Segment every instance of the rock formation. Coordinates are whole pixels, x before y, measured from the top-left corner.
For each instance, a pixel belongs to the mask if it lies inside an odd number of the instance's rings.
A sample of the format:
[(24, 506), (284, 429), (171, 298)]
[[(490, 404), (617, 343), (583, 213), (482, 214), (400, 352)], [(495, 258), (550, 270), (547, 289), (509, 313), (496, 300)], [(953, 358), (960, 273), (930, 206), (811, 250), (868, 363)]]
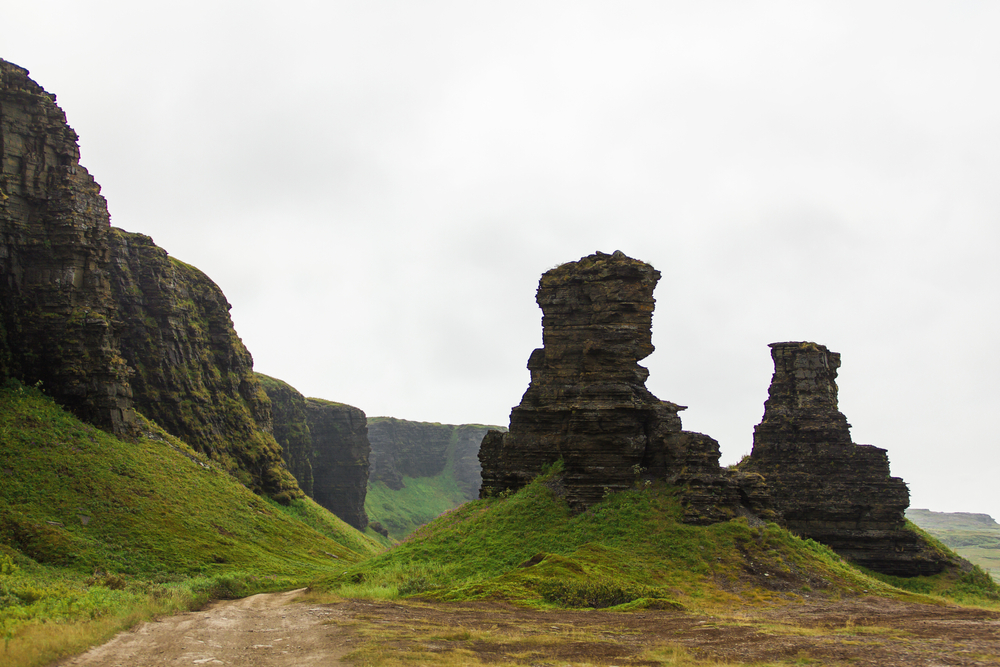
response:
[(904, 513), (909, 503), (908, 489), (902, 479), (891, 476), (886, 450), (869, 445), (853, 444), (846, 417), (838, 410), (837, 370), (840, 365), (840, 355), (812, 342), (771, 343), (771, 352), (775, 367), (762, 422), (755, 427), (753, 451), (741, 468), (764, 475), (775, 507), (781, 514), (789, 530), (827, 545), (845, 557), (875, 571), (902, 576), (937, 573), (946, 565), (937, 552), (927, 547), (917, 534), (905, 528)]
[(434, 477), (449, 468), (465, 500), (478, 498), (481, 479), (478, 453), (483, 437), (492, 427), (472, 424), (456, 425), (411, 421), (386, 417), (370, 418), (368, 434), (372, 449), (370, 461), (370, 482), (382, 482), (392, 490), (401, 490), (404, 486), (403, 477)]
[(370, 448), (366, 416), (359, 408), (304, 396), (286, 383), (261, 374), (257, 375), (272, 405), (275, 437), (282, 447), (286, 464), (309, 496), (353, 527), (363, 530), (370, 523), (364, 507), (368, 482)]
[(0, 376), (14, 376), (32, 384), (40, 381), (46, 390), (80, 417), (119, 434), (128, 433), (133, 416), (127, 366), (118, 349), (118, 320), (108, 274), (111, 257), (108, 208), (96, 182), (80, 164), (77, 138), (52, 96), (30, 79), (26, 70), (0, 59), (0, 287)]
[[(649, 372), (637, 362), (652, 353), (651, 324), (654, 305), (653, 290), (661, 274), (650, 266), (616, 251), (612, 256), (600, 252), (545, 272), (540, 281), (536, 299), (543, 312), (543, 347), (530, 354), (531, 382), (519, 405), (512, 409), (509, 432), (489, 431), (480, 448), (483, 497), (520, 488), (558, 459), (563, 459), (566, 500), (577, 511), (601, 500), (609, 492), (630, 488), (643, 477), (691, 484), (697, 490), (690, 496), (708, 515), (697, 518), (701, 510), (693, 512), (690, 519), (698, 523), (732, 517), (736, 484), (720, 474), (718, 443), (706, 435), (682, 431), (678, 413), (684, 407), (655, 398), (644, 386)], [(717, 516), (710, 509), (717, 506), (723, 511)]]
[(0, 59), (0, 379), (11, 376), (30, 384), (41, 382), (44, 390), (80, 417), (121, 436), (133, 435), (136, 409), (219, 462), (247, 486), (284, 502), (302, 493), (282, 463), (279, 447), (273, 437), (268, 402), (252, 373), (252, 359), (234, 331), (227, 302), (218, 287), (198, 270), (170, 258), (147, 237), (113, 229), (100, 187), (80, 164), (77, 138), (54, 99), (28, 77), (28, 71)]
[(169, 256), (147, 236), (111, 228), (109, 276), (120, 322), (120, 353), (133, 371), (130, 380), (136, 409), (194, 447), (214, 457), (250, 488), (257, 486), (281, 499), (299, 495), (287, 470), (281, 464), (281, 451), (271, 432), (270, 403), (254, 373), (252, 358), (235, 331), (229, 313), (231, 307), (219, 287), (201, 271)]

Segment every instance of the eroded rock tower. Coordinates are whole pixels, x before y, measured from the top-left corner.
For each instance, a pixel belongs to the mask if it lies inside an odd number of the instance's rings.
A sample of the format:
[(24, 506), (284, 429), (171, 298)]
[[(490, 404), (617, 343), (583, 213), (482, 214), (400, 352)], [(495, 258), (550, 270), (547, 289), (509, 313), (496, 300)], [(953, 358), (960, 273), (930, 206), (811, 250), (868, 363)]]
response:
[(904, 510), (909, 506), (909, 492), (903, 479), (891, 476), (886, 449), (852, 443), (848, 421), (838, 408), (837, 370), (840, 366), (840, 355), (812, 342), (782, 342), (769, 345), (775, 368), (762, 422), (755, 427), (753, 451), (743, 468), (761, 473), (766, 480), (775, 506), (790, 531), (826, 544), (843, 556), (875, 571), (902, 576), (933, 574), (942, 570), (945, 564), (915, 533), (905, 528)]
[(567, 502), (579, 510), (599, 501), (606, 493), (631, 487), (641, 476), (663, 478), (671, 471), (684, 471), (687, 477), (719, 475), (719, 445), (708, 436), (682, 431), (678, 411), (684, 407), (657, 399), (644, 385), (649, 372), (637, 362), (652, 354), (651, 326), (654, 304), (653, 291), (661, 274), (651, 266), (617, 251), (611, 255), (600, 252), (550, 270), (541, 277), (536, 299), (543, 312), (543, 347), (530, 354), (531, 382), (519, 405), (512, 409), (509, 432), (488, 431), (480, 450), (483, 480), (481, 494), (486, 496), (523, 487), (546, 466), (561, 458), (565, 465), (564, 483)]

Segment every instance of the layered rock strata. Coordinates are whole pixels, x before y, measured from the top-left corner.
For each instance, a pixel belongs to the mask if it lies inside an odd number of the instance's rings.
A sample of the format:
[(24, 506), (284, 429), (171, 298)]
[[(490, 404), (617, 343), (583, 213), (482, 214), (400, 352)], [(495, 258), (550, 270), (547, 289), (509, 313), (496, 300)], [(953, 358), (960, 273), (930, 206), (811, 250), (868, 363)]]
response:
[(0, 379), (11, 376), (31, 385), (41, 381), (44, 390), (83, 419), (126, 438), (135, 434), (135, 409), (215, 459), (250, 488), (283, 501), (302, 495), (281, 461), (280, 448), (272, 436), (269, 404), (252, 373), (252, 359), (236, 334), (228, 314), (229, 306), (218, 287), (198, 270), (170, 258), (147, 237), (113, 229), (100, 187), (80, 164), (77, 137), (52, 97), (38, 86), (23, 68), (0, 60)]
[(599, 252), (548, 271), (541, 277), (536, 299), (542, 310), (543, 347), (531, 353), (528, 364), (532, 380), (519, 405), (512, 409), (508, 433), (490, 431), (483, 440), (480, 452), (483, 497), (523, 487), (551, 463), (563, 459), (565, 498), (574, 509), (581, 510), (601, 500), (607, 493), (632, 487), (638, 480), (656, 478), (689, 485), (689, 520), (700, 524), (732, 517), (739, 502), (738, 482), (722, 475), (718, 465), (719, 449), (715, 440), (702, 434), (683, 431), (678, 413), (684, 407), (658, 399), (644, 387), (649, 372), (637, 362), (652, 353), (651, 324), (654, 305), (653, 291), (661, 274), (652, 267), (618, 252), (611, 255)]
[(369, 522), (364, 506), (367, 490), (370, 449), (367, 422), (364, 412), (352, 406), (306, 397), (286, 383), (262, 374), (257, 375), (272, 405), (275, 438), (281, 444), (285, 463), (309, 496), (353, 527), (363, 531)]
[(136, 410), (221, 463), (246, 485), (282, 500), (302, 496), (282, 461), (281, 448), (273, 436), (270, 403), (253, 370), (253, 359), (234, 330), (229, 312), (231, 307), (220, 288), (201, 271), (170, 256), (147, 236), (112, 228), (110, 232), (111, 259), (108, 271), (120, 326), (119, 352), (133, 371), (130, 378)]
[(369, 469), (370, 444), (367, 438), (366, 414), (356, 407), (315, 398), (306, 398), (307, 417), (313, 442), (313, 497), (315, 501), (354, 527), (363, 531), (369, 521), (364, 507)]
[(760, 473), (766, 479), (774, 505), (791, 531), (827, 545), (848, 559), (879, 572), (902, 576), (939, 573), (947, 563), (915, 533), (905, 528), (904, 513), (910, 501), (907, 487), (901, 478), (891, 476), (886, 449), (852, 443), (847, 418), (838, 410), (837, 370), (840, 366), (840, 355), (821, 345), (807, 342), (771, 343), (771, 353), (775, 367), (761, 423), (755, 427), (753, 451), (741, 468)]
[(130, 433), (133, 414), (128, 367), (119, 353), (120, 323), (112, 295), (109, 276), (111, 253), (109, 213), (99, 185), (79, 163), (78, 138), (52, 96), (30, 79), (27, 70), (0, 59), (0, 287), (0, 376), (12, 376), (33, 384), (41, 381), (43, 388), (80, 417), (121, 435)]

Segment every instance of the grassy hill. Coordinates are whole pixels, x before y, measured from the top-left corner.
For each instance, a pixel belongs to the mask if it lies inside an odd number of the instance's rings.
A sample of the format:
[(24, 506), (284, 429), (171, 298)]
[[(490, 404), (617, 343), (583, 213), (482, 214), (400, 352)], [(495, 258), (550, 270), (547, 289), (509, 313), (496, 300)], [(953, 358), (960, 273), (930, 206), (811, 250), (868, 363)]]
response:
[(612, 494), (590, 510), (574, 516), (560, 496), (559, 466), (513, 496), (472, 501), (423, 527), (396, 548), (321, 580), (316, 586), (337, 595), (387, 598), (416, 595), (441, 600), (501, 598), (539, 607), (684, 607), (698, 610), (739, 602), (750, 603), (793, 598), (870, 594), (898, 596), (913, 595), (893, 586), (902, 585), (918, 592), (974, 600), (1000, 599), (1000, 591), (984, 572), (950, 573), (904, 581), (874, 576), (857, 569), (820, 544), (798, 538), (774, 524), (752, 526), (745, 518), (701, 528), (680, 523), (682, 512), (675, 489), (663, 486)]
[(990, 573), (1000, 583), (1000, 527), (991, 516), (984, 514), (935, 512), (924, 509), (909, 509), (906, 514), (908, 519), (932, 535), (960, 555)]
[(0, 389), (0, 631), (5, 642), (4, 664), (43, 664), (102, 638), (146, 615), (187, 608), (213, 597), (229, 597), (302, 585), (379, 551), (378, 545), (308, 499), (295, 500), (286, 506), (254, 494), (204, 456), (139, 416), (140, 437), (134, 442), (123, 441), (76, 419), (34, 388), (10, 381)]

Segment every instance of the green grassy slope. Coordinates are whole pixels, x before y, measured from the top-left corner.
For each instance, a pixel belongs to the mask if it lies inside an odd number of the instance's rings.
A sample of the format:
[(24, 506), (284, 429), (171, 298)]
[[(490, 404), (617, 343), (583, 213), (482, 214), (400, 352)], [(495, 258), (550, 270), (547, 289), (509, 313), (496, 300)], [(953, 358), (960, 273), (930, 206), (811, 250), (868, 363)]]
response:
[[(55, 621), (85, 621), (105, 616), (126, 617), (138, 608), (152, 609), (168, 598), (183, 607), (212, 596), (237, 595), (304, 584), (379, 551), (376, 544), (310, 500), (300, 498), (286, 507), (254, 494), (202, 456), (152, 423), (140, 419), (141, 439), (127, 443), (79, 421), (38, 391), (10, 381), (0, 391), (0, 625), (10, 646), (37, 633), (39, 624)], [(55, 654), (33, 653), (52, 656), (69, 649), (55, 641)]]
[[(873, 594), (908, 595), (851, 566), (827, 548), (812, 541), (799, 539), (774, 524), (753, 528), (744, 518), (703, 528), (679, 523), (682, 512), (674, 489), (662, 487), (611, 494), (605, 501), (574, 517), (558, 494), (558, 471), (549, 480), (541, 479), (508, 498), (472, 501), (420, 529), (397, 548), (321, 581), (318, 585), (336, 594), (386, 597), (415, 594), (448, 600), (500, 597), (539, 606), (552, 605), (582, 607), (683, 605), (694, 608), (737, 602), (756, 602), (792, 596)], [(950, 591), (954, 596), (984, 595), (998, 594), (984, 574), (977, 581), (935, 580), (926, 584), (926, 592)]]
[(907, 518), (939, 540), (961, 556), (990, 573), (1000, 583), (1000, 526), (987, 514), (936, 512), (924, 509), (909, 509), (907, 513)]
[(443, 472), (432, 477), (414, 477), (403, 476), (404, 488), (397, 491), (389, 488), (383, 481), (370, 482), (365, 502), (365, 507), (371, 521), (377, 521), (388, 531), (389, 537), (395, 540), (403, 539), (415, 530), (441, 514), (458, 506), (467, 501), (458, 487), (449, 465)]
[[(463, 429), (478, 428), (484, 430), (501, 427), (475, 424), (447, 425), (427, 422), (426, 426), (444, 427), (452, 429), (445, 453), (445, 465), (441, 472), (432, 476), (414, 477), (402, 474), (403, 488), (398, 490), (393, 489), (380, 480), (369, 480), (365, 508), (371, 521), (381, 524), (393, 540), (402, 540), (419, 527), (426, 524), (443, 513), (473, 499), (474, 495), (467, 494), (458, 482), (457, 464), (459, 439), (463, 436)], [(369, 418), (369, 423), (393, 419), (383, 417)], [(410, 422), (418, 426), (425, 424), (421, 422)]]

